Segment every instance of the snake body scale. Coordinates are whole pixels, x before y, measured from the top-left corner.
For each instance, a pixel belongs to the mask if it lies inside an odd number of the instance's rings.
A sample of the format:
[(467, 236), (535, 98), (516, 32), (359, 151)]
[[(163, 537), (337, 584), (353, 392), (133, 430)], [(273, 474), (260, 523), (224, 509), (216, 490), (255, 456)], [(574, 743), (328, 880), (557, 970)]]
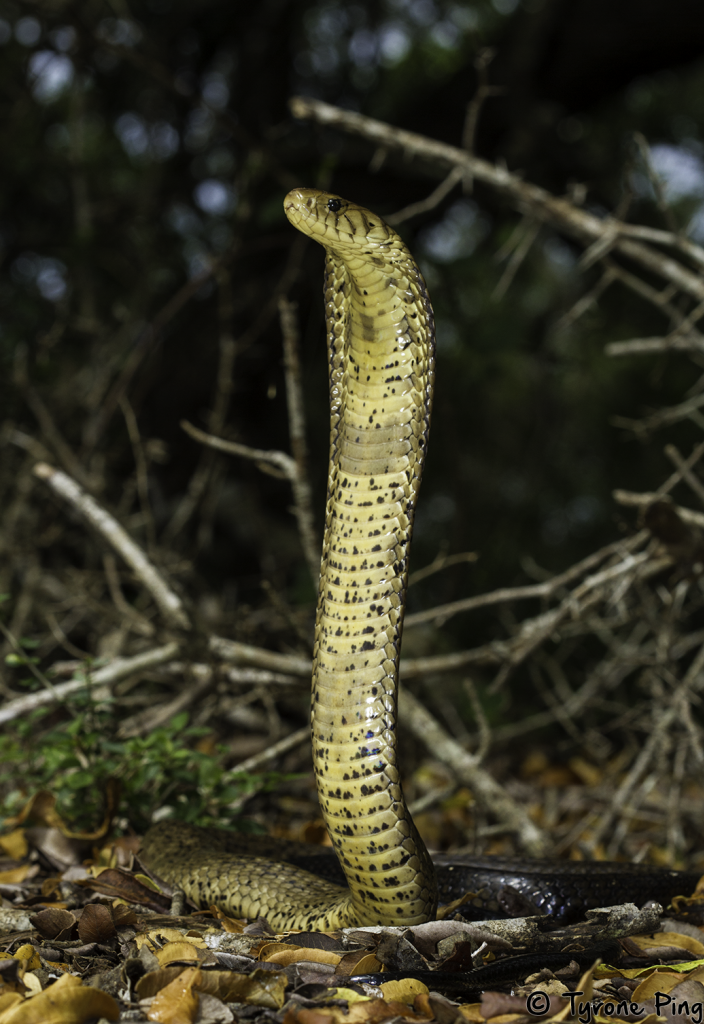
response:
[[(329, 368), (331, 429), (328, 488), (313, 659), (311, 724), (314, 767), (321, 809), (338, 860), (321, 858), (292, 844), (263, 843), (215, 829), (200, 829), (167, 819), (150, 828), (141, 848), (145, 864), (168, 884), (179, 885), (199, 907), (214, 904), (238, 917), (265, 917), (274, 929), (327, 930), (346, 926), (418, 924), (434, 917), (439, 892), (434, 866), (403, 799), (397, 762), (396, 715), (399, 658), (413, 517), (426, 452), (434, 379), (434, 318), (422, 274), (399, 235), (376, 215), (335, 195), (303, 187), (287, 194), (283, 207), (290, 222), (325, 248), (325, 300)], [(495, 865), (480, 858), (443, 858), (438, 866), (441, 894), (445, 900), (485, 886), (490, 896), (507, 883), (564, 916), (577, 905), (602, 905), (629, 897), (621, 865), (615, 865), (617, 879), (579, 864), (571, 873), (548, 867), (531, 872), (531, 861)], [(697, 876), (654, 870), (627, 875), (632, 892), (659, 881), (659, 899), (685, 888)]]

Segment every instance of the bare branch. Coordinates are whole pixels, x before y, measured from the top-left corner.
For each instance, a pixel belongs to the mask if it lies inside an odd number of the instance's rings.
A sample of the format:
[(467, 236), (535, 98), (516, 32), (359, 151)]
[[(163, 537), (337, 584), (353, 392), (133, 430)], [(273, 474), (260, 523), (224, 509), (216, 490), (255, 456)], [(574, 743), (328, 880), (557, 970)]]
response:
[[(637, 493), (618, 489), (612, 492), (615, 501), (621, 505), (635, 507), (646, 507), (660, 500), (662, 496), (662, 491)], [(673, 509), (684, 522), (693, 525), (704, 528), (704, 513), (673, 504)]]
[(641, 338), (618, 342), (613, 342), (606, 345), (604, 350), (607, 355), (617, 357), (638, 354), (646, 354), (657, 353), (670, 350), (704, 352), (704, 337), (695, 335), (687, 336), (674, 336)]
[(122, 557), (150, 593), (167, 621), (178, 627), (188, 629), (190, 624), (180, 598), (169, 586), (156, 568), (148, 559), (142, 550), (129, 536), (116, 519), (101, 506), (67, 475), (44, 463), (38, 463), (34, 468), (34, 474), (48, 483), (55, 492), (67, 501), (88, 520), (90, 524)]
[(504, 296), (534, 242), (540, 233), (541, 225), (537, 223), (528, 221), (525, 227), (525, 231), (519, 243), (513, 251), (503, 275), (496, 286), (492, 294), (492, 299), (497, 302)]
[[(295, 117), (313, 120), (365, 138), (375, 144), (402, 151), (405, 157), (421, 157), (447, 168), (459, 167), (508, 198), (515, 208), (563, 231), (587, 246), (612, 234), (616, 236), (613, 248), (643, 267), (675, 285), (683, 292), (700, 301), (704, 298), (704, 278), (673, 258), (632, 237), (627, 225), (612, 217), (600, 218), (564, 198), (554, 196), (538, 186), (525, 182), (501, 166), (494, 165), (463, 150), (418, 134), (399, 129), (380, 121), (307, 97), (292, 97), (290, 107)], [(704, 250), (690, 243), (699, 265), (704, 267)]]
[(422, 580), (436, 573), (458, 564), (477, 562), (478, 556), (477, 552), (464, 552), (452, 555), (438, 554), (432, 563), (410, 574), (408, 582), (409, 586), (415, 585)]
[(54, 685), (51, 689), (29, 694), (6, 703), (0, 710), (0, 724), (12, 720), (37, 708), (64, 699), (68, 696), (90, 686), (96, 699), (107, 696), (111, 685), (134, 674), (155, 667), (171, 660), (177, 655), (181, 645), (175, 641), (161, 647), (141, 653), (129, 658), (118, 658), (102, 668), (86, 672), (85, 676)]
[(460, 167), (455, 167), (449, 173), (427, 198), (411, 204), (392, 214), (385, 217), (386, 222), (394, 227), (413, 217), (436, 208), (462, 179), (465, 175), (464, 169)]
[(650, 416), (640, 420), (633, 420), (623, 417), (611, 417), (614, 425), (630, 429), (639, 434), (646, 433), (664, 426), (692, 417), (704, 404), (704, 393), (696, 395), (673, 407), (658, 410)]
[(428, 621), (443, 623), (455, 614), (481, 607), (518, 600), (549, 597), (566, 584), (588, 571), (610, 556), (635, 550), (649, 537), (648, 531), (642, 531), (626, 541), (621, 540), (613, 542), (571, 567), (566, 571), (539, 584), (533, 584), (522, 587), (502, 588), (487, 594), (466, 598), (440, 606), (406, 616), (405, 622), (406, 628)]
[(275, 466), (286, 479), (294, 480), (296, 473), (296, 463), (290, 456), (281, 451), (257, 449), (240, 443), (213, 436), (200, 430), (185, 420), (180, 423), (185, 432), (198, 441), (226, 454), (235, 455), (249, 459), (257, 463), (259, 467), (270, 466)]
[(281, 295), (279, 299), (279, 313), (283, 342), (290, 438), (295, 467), (292, 483), (295, 510), (302, 546), (313, 582), (317, 585), (320, 569), (320, 555), (322, 543), (316, 536), (312, 506), (312, 495), (309, 478), (302, 381), (299, 350), (300, 342), (296, 313), (296, 305)]
[(688, 464), (688, 460), (684, 459), (678, 450), (675, 445), (666, 445), (664, 450), (666, 455), (674, 464), (680, 473), (683, 480), (687, 483), (704, 505), (704, 485), (698, 477), (693, 472)]
[(413, 694), (404, 688), (400, 698), (400, 708), (403, 721), (417, 739), (427, 747), (435, 757), (448, 765), (460, 781), (471, 788), (476, 797), (489, 812), (517, 834), (518, 841), (524, 850), (534, 856), (544, 855), (549, 849), (549, 841), (540, 829), (532, 822), (524, 808), (520, 806), (478, 762), (477, 758), (467, 753), (458, 742), (446, 733), (437, 721)]
[(310, 726), (306, 726), (292, 733), (270, 746), (265, 750), (234, 766), (233, 772), (242, 772), (253, 773), (258, 771), (270, 762), (276, 760), (285, 753), (305, 743), (310, 741), (311, 733)]

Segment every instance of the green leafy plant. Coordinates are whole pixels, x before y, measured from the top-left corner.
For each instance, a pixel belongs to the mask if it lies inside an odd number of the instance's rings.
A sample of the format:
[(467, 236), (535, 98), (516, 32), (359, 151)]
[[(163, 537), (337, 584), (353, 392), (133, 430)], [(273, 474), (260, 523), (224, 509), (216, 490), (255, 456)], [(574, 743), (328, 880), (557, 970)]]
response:
[(0, 736), (0, 821), (17, 813), (33, 793), (46, 788), (57, 798), (57, 810), (75, 831), (95, 829), (102, 821), (108, 780), (116, 779), (120, 786), (120, 801), (117, 816), (118, 829), (143, 831), (151, 823), (154, 812), (196, 824), (248, 828), (248, 822), (232, 820), (243, 797), (257, 790), (273, 788), (283, 777), (279, 774), (252, 775), (224, 768), (227, 751), (223, 745), (209, 754), (197, 749), (196, 742), (211, 730), (190, 725), (187, 711), (175, 716), (169, 723), (142, 737), (116, 740), (116, 722), (109, 703), (95, 704), (85, 692), (71, 697), (64, 706), (71, 716), (42, 730), (42, 720), (57, 713), (40, 707), (16, 724), (14, 731)]

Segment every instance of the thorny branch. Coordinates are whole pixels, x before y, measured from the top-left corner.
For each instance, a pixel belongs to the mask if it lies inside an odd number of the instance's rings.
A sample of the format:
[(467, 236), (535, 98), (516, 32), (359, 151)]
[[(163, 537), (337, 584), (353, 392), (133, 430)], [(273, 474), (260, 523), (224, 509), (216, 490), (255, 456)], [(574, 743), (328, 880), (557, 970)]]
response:
[[(534, 581), (423, 608), (421, 587), (415, 610), (406, 616), (407, 634), (431, 639), (401, 661), (401, 724), (432, 757), (436, 773), (426, 788), (416, 782), (413, 804), (430, 821), (439, 801), (465, 795), (458, 841), (471, 846), (490, 836), (534, 854), (579, 850), (586, 855), (639, 857), (656, 845), (674, 865), (693, 859), (702, 836), (696, 801), (686, 797), (704, 762), (700, 695), (704, 682), (704, 630), (700, 628), (704, 571), (704, 511), (704, 482), (701, 475), (704, 441), (685, 456), (671, 443), (664, 449), (675, 471), (648, 494), (616, 489), (613, 502), (630, 516), (626, 533), (552, 578), (531, 570)], [(211, 488), (217, 451), (253, 461), (260, 469), (290, 482), (301, 549), (315, 579), (319, 552), (310, 493), (295, 306), (285, 297), (299, 265), (302, 241), (295, 246), (276, 288), (247, 332), (237, 339), (232, 336), (231, 258), (214, 265), (175, 294), (146, 329), (120, 371), (98, 396), (84, 432), (85, 453), (92, 451), (117, 407), (123, 411), (136, 462), (135, 485), (147, 528), (150, 514), (149, 463), (127, 395), (130, 381), (167, 323), (207, 278), (216, 277), (220, 298), (220, 355), (205, 432), (184, 421), (183, 429), (204, 448), (185, 495), (161, 537), (147, 531), (148, 553), (94, 494), (91, 474), (56, 430), (52, 417), (18, 365), (17, 380), (37, 421), (42, 441), (11, 427), (2, 440), (27, 454), (16, 497), (3, 514), (8, 539), (23, 509), (36, 499), (32, 483), (38, 478), (53, 490), (62, 516), (78, 521), (99, 547), (98, 569), (62, 581), (43, 570), (38, 555), (27, 569), (5, 636), (13, 654), (36, 599), (51, 627), (41, 654), (62, 646), (71, 652), (71, 630), (86, 616), (105, 639), (92, 659), (55, 660), (40, 689), (26, 695), (0, 681), (4, 696), (0, 725), (88, 690), (95, 702), (136, 693), (121, 724), (120, 736), (142, 736), (186, 708), (198, 708), (199, 722), (225, 719), (254, 730), (232, 745), (232, 764), (243, 772), (255, 772), (287, 757), (287, 764), (303, 765), (309, 736), (304, 712), (290, 713), (290, 697), (305, 694), (311, 665), (305, 637), (311, 633), (312, 607), (301, 616), (278, 595), (261, 618), (245, 605), (237, 609), (231, 636), (221, 636), (204, 611), (189, 607), (173, 581), (182, 564), (170, 548)], [(601, 278), (562, 319), (563, 328), (598, 302), (605, 289), (621, 284), (669, 318), (670, 334), (609, 344), (609, 356), (640, 356), (670, 350), (679, 358), (702, 355), (704, 339), (697, 326), (704, 310), (704, 251), (681, 234), (591, 214), (574, 199), (556, 197), (472, 153), (480, 105), (492, 92), (485, 75), (488, 54), (480, 70), (480, 89), (469, 107), (462, 150), (311, 99), (293, 99), (294, 115), (367, 140), (382, 153), (398, 152), (440, 171), (445, 179), (425, 199), (395, 214), (394, 223), (435, 208), (458, 183), (479, 182), (501, 194), (522, 215), (499, 292), (508, 290), (516, 270), (544, 225), (560, 231), (584, 247), (582, 265), (601, 264)], [(279, 311), (283, 341), (291, 453), (250, 446), (227, 438), (227, 413), (237, 358)], [(547, 726), (565, 733), (571, 750), (584, 738), (546, 815), (529, 780), (501, 781), (495, 760), (516, 737), (538, 737)], [(701, 393), (694, 389), (677, 406), (622, 425), (640, 437), (687, 418), (704, 429)], [(493, 622), (486, 643), (455, 650), (443, 630), (448, 620), (479, 613)], [(545, 705), (526, 713), (520, 704), (504, 708), (499, 726), (493, 710), (511, 676), (521, 673)], [(415, 574), (415, 583), (475, 554), (443, 555)], [(476, 732), (470, 734), (452, 709), (447, 692), (463, 703)], [(264, 622), (268, 642), (248, 642)], [(625, 754), (615, 739), (624, 732), (632, 742)], [(681, 806), (681, 820), (673, 827), (672, 805)], [(643, 271), (661, 280), (659, 288), (640, 276)], [(51, 450), (63, 469), (48, 465)], [(638, 140), (647, 167), (647, 146)]]

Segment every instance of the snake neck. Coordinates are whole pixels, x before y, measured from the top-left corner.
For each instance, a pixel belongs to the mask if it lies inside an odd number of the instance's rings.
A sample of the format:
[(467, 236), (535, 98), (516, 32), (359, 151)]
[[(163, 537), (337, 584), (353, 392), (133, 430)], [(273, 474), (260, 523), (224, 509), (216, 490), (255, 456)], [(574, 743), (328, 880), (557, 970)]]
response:
[(390, 231), (391, 243), (358, 253), (327, 250), (325, 292), (330, 369), (331, 431), (328, 491), (313, 665), (312, 730), (314, 764), (322, 813), (344, 871), (356, 915), (371, 924), (414, 924), (434, 916), (436, 887), (432, 863), (413, 822), (403, 796), (397, 761), (397, 699), (399, 659), (413, 515), (426, 449), (433, 381), (434, 334), (432, 313), (421, 274), (399, 237)]

